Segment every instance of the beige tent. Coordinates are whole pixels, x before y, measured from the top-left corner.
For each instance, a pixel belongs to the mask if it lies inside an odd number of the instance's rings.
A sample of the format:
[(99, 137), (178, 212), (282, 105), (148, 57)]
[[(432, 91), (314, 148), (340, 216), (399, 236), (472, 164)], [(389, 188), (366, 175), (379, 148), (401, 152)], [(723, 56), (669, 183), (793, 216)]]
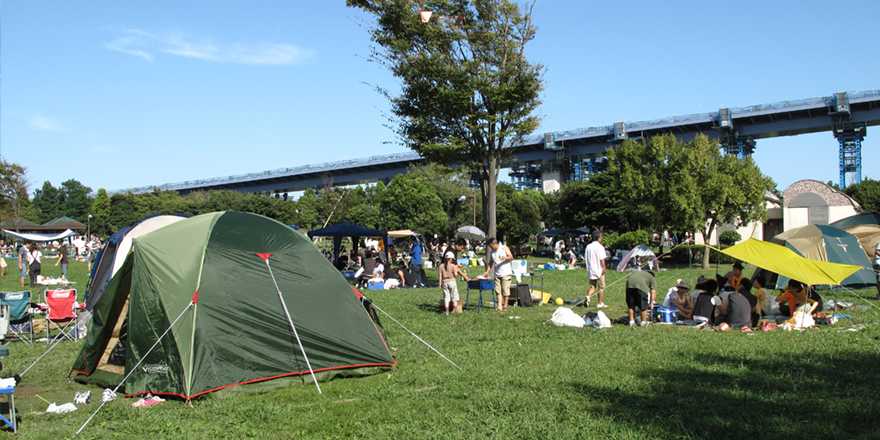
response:
[(860, 225), (841, 228), (845, 231), (853, 235), (858, 239), (869, 259), (873, 260), (874, 253), (880, 240), (880, 225), (868, 224)]

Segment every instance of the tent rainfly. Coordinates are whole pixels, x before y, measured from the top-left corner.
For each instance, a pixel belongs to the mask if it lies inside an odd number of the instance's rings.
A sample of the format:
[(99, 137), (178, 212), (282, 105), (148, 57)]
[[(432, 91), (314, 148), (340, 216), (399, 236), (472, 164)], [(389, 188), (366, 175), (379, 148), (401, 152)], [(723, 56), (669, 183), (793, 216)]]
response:
[(381, 242), (383, 246), (387, 241), (388, 235), (386, 231), (382, 231), (357, 225), (348, 222), (344, 222), (329, 227), (308, 231), (308, 238), (323, 237), (333, 237), (333, 247), (334, 265), (338, 263), (340, 250), (343, 238), (351, 237), (356, 247), (358, 242), (361, 237), (381, 237)]
[(135, 239), (131, 251), (94, 306), (89, 332), (72, 368), (77, 381), (117, 387), (126, 376), (125, 389), (128, 395), (150, 393), (190, 398), (222, 390), (263, 390), (313, 380), (326, 380), (333, 377), (373, 374), (396, 366), (379, 326), (355, 295), (350, 285), (305, 236), (278, 222), (252, 213), (218, 212), (184, 219)]

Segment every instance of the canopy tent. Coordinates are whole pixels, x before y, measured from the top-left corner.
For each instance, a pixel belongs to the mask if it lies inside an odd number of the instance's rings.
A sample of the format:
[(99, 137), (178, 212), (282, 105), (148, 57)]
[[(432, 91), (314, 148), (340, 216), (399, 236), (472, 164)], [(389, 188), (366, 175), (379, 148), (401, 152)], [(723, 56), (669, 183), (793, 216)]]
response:
[(711, 249), (788, 278), (797, 280), (810, 285), (837, 285), (861, 269), (861, 266), (841, 264), (814, 260), (805, 258), (789, 248), (772, 243), (751, 238), (743, 242), (722, 250), (709, 246)]
[(79, 235), (79, 234), (69, 229), (61, 233), (57, 234), (26, 233), (17, 233), (7, 229), (2, 232), (9, 236), (20, 239), (33, 242), (46, 242), (57, 241), (69, 237)]
[(876, 249), (880, 240), (880, 225), (868, 224), (863, 225), (851, 226), (840, 228), (843, 230), (855, 236), (859, 241), (869, 260), (873, 260)]
[(96, 257), (97, 264), (93, 265), (88, 289), (85, 297), (86, 309), (92, 311), (96, 303), (100, 298), (112, 277), (119, 271), (131, 249), (133, 239), (182, 220), (188, 217), (181, 215), (153, 215), (135, 222), (132, 226), (123, 228), (111, 235)]
[(646, 245), (637, 245), (628, 252), (621, 260), (617, 267), (617, 271), (621, 272), (626, 270), (628, 264), (630, 260), (634, 257), (649, 257), (651, 262), (656, 260), (656, 254)]
[(387, 231), (388, 236), (394, 238), (401, 238), (415, 236), (419, 236), (420, 234), (408, 229), (405, 230)]
[(32, 231), (38, 231), (50, 229), (29, 220), (20, 217), (14, 218), (16, 220), (11, 219), (6, 221), (0, 222), (0, 229), (5, 230)]
[(347, 237), (351, 237), (354, 244), (354, 248), (357, 248), (360, 237), (382, 237), (381, 243), (383, 247), (387, 240), (388, 234), (387, 232), (353, 224), (348, 222), (344, 222), (335, 225), (320, 229), (309, 231), (307, 235), (309, 238), (322, 237), (333, 237), (333, 257), (334, 265), (337, 265), (339, 260), (339, 253), (343, 238)]
[(254, 214), (235, 212), (218, 212), (184, 219), (133, 240), (132, 250), (95, 305), (88, 334), (72, 368), (79, 382), (115, 386), (128, 374), (125, 389), (128, 394), (150, 393), (190, 398), (220, 390), (266, 389), (297, 384), (313, 371), (318, 382), (337, 376), (374, 374), (397, 365), (378, 326), (347, 283), (305, 236), (274, 220)]
[(861, 225), (880, 225), (880, 213), (876, 212), (860, 214), (844, 218), (829, 225), (838, 228), (843, 228)]
[[(772, 239), (773, 243), (790, 248), (802, 256), (813, 260), (852, 265), (864, 267), (867, 271), (859, 271), (841, 283), (847, 286), (861, 286), (874, 284), (876, 280), (871, 269), (871, 261), (867, 258), (864, 250), (856, 237), (849, 233), (840, 229), (825, 225), (809, 225), (803, 227), (791, 229), (776, 236)], [(777, 286), (788, 282), (780, 277), (777, 281)]]
[(76, 220), (66, 216), (61, 216), (63, 217), (56, 218), (48, 222), (43, 225), (45, 227), (51, 227), (58, 230), (68, 229), (73, 230), (86, 230), (88, 226)]
[(457, 229), (455, 235), (462, 238), (469, 240), (486, 240), (486, 236), (485, 232), (474, 226), (467, 225), (461, 227)]

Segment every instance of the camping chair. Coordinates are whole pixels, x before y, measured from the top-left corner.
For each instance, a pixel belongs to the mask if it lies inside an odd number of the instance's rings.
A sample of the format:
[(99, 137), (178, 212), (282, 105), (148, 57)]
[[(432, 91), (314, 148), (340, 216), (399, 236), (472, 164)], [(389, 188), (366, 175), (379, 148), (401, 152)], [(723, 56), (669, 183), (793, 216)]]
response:
[[(75, 289), (67, 290), (47, 290), (45, 293), (45, 302), (47, 306), (46, 328), (47, 334), (47, 342), (51, 342), (50, 335), (50, 331), (53, 326), (60, 331), (60, 335), (55, 335), (66, 338), (72, 341), (76, 341), (76, 325), (70, 333), (67, 330), (71, 323), (75, 323), (77, 319), (77, 315), (75, 309), (77, 305), (76, 301), (77, 293)], [(63, 328), (58, 324), (65, 324)]]
[(24, 291), (22, 292), (6, 292), (0, 293), (0, 305), (3, 309), (3, 313), (9, 319), (9, 332), (13, 333), (17, 339), (21, 340), (30, 345), (34, 341), (33, 322), (33, 315), (29, 310), (31, 302), (31, 291)]

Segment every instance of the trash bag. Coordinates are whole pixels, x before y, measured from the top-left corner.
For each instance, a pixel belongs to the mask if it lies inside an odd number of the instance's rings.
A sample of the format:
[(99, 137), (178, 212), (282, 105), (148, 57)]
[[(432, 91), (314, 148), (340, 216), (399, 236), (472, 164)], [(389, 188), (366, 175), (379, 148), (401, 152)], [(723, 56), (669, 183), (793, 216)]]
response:
[(593, 321), (593, 325), (594, 329), (609, 328), (612, 326), (611, 320), (601, 311), (597, 312), (597, 317)]
[(554, 326), (567, 326), (579, 328), (584, 327), (585, 323), (584, 319), (576, 314), (571, 309), (564, 307), (560, 307), (552, 314), (551, 321)]

